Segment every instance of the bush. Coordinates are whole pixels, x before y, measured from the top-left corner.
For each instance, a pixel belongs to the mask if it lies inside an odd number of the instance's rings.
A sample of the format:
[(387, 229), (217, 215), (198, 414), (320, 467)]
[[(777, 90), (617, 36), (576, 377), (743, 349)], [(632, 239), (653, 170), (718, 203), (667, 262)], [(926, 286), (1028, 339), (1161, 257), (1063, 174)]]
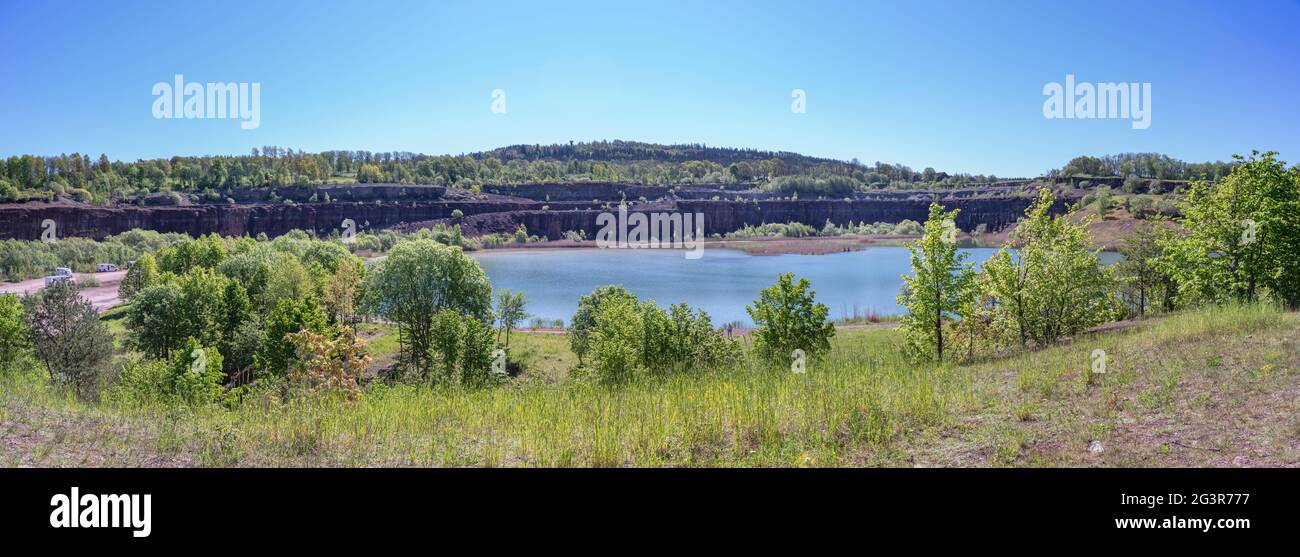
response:
[(22, 303), (14, 294), (0, 294), (0, 371), (6, 370), (28, 347), (28, 340), (29, 330), (24, 320)]
[(288, 379), (291, 390), (300, 394), (339, 393), (350, 399), (359, 394), (359, 381), (371, 360), (365, 351), (366, 342), (357, 337), (351, 328), (344, 328), (336, 339), (331, 339), (314, 331), (306, 330), (289, 336), (289, 341), (297, 348), (297, 358), (289, 372)]
[(695, 369), (707, 369), (734, 364), (742, 358), (742, 352), (737, 341), (725, 337), (720, 330), (714, 329), (707, 312), (694, 310), (685, 304), (675, 304), (666, 311), (651, 301), (640, 302), (620, 287), (604, 287), (583, 298), (589, 306), (579, 309), (590, 313), (575, 316), (575, 322), (589, 323), (585, 331), (587, 349), (591, 356), (591, 372), (602, 381), (619, 382), (641, 372), (657, 374)]
[(592, 367), (597, 377), (605, 381), (616, 382), (628, 379), (642, 367), (640, 360), (644, 330), (641, 313), (634, 298), (614, 297), (603, 302), (596, 312), (590, 338), (590, 348), (592, 355)]
[(168, 372), (163, 385), (164, 401), (172, 401), (193, 406), (228, 402), (230, 398), (222, 386), (225, 375), (223, 371), (223, 358), (217, 349), (203, 346), (191, 337), (166, 368)]
[(809, 281), (801, 277), (797, 283), (793, 280), (793, 272), (780, 275), (775, 285), (761, 291), (759, 299), (745, 308), (758, 328), (754, 331), (755, 349), (760, 358), (775, 365), (791, 365), (794, 349), (802, 350), (808, 359), (815, 358), (830, 350), (829, 342), (835, 333), (834, 325), (827, 320), (828, 306), (815, 302), (815, 292), (811, 290)]
[(451, 384), (457, 383), (467, 386), (482, 386), (494, 383), (500, 378), (491, 373), (492, 355), (495, 348), (494, 334), (489, 323), (479, 318), (450, 309), (443, 309), (434, 316), (429, 360), (435, 368), (441, 368), (441, 376), (426, 374), (424, 379)]
[(590, 293), (581, 297), (578, 302), (578, 307), (571, 320), (571, 327), (568, 334), (571, 349), (578, 357), (581, 364), (590, 347), (591, 335), (596, 323), (596, 318), (603, 304), (611, 300), (627, 300), (636, 301), (636, 297), (620, 285), (605, 285), (595, 289)]

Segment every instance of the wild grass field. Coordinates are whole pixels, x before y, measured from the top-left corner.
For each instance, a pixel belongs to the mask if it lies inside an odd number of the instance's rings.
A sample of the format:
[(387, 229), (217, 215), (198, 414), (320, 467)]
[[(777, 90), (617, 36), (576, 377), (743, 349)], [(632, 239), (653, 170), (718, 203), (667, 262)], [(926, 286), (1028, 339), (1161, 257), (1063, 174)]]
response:
[[(269, 397), (246, 400), (235, 408), (130, 406), (105, 401), (88, 403), (51, 386), (45, 371), (33, 363), (0, 376), (0, 466), (610, 466), (731, 466), (824, 467), (847, 466), (1298, 466), (1300, 455), (1300, 315), (1261, 305), (1204, 308), (1107, 328), (1052, 347), (970, 365), (916, 365), (901, 356), (899, 331), (885, 327), (838, 331), (829, 355), (800, 374), (748, 364), (731, 369), (639, 379), (612, 386), (568, 375), (576, 360), (563, 334), (512, 334), (512, 354), (521, 361), (526, 372), (505, 387), (479, 390), (371, 381), (355, 401), (316, 397), (284, 402)], [(376, 361), (391, 357), (395, 344), (385, 327), (372, 325), (366, 336)], [(1092, 374), (1092, 353), (1099, 348), (1106, 352), (1107, 372)]]

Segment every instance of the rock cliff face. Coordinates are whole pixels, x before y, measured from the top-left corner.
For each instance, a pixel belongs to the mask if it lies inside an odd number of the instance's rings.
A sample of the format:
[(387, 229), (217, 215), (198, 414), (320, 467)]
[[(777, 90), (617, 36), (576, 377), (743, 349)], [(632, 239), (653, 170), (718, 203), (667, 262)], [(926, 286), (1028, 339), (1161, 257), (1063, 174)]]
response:
[[(629, 212), (671, 211), (689, 214), (700, 213), (704, 215), (704, 231), (706, 235), (725, 234), (753, 224), (799, 222), (819, 228), (828, 220), (838, 225), (854, 222), (885, 222), (896, 223), (906, 219), (924, 222), (928, 215), (929, 200), (820, 200), (798, 201), (781, 200), (750, 202), (684, 200), (671, 204), (652, 204), (641, 207), (634, 206)], [(489, 233), (511, 233), (520, 224), (525, 225), (531, 234), (559, 240), (566, 231), (585, 231), (588, 238), (594, 238), (599, 229), (597, 218), (602, 212), (613, 211), (597, 208), (578, 208), (559, 210), (552, 209), (480, 213), (461, 218), (407, 223), (398, 228), (409, 231), (439, 223), (460, 224), (467, 235), (474, 236)], [(945, 207), (961, 209), (956, 224), (961, 230), (970, 231), (983, 223), (988, 231), (997, 231), (1016, 222), (1032, 202), (1028, 197), (944, 200)], [(1067, 202), (1059, 199), (1052, 212), (1065, 212)]]
[(127, 206), (103, 207), (68, 204), (42, 204), (0, 205), (0, 239), (39, 240), (47, 219), (54, 222), (57, 237), (86, 237), (97, 239), (137, 228), (167, 232), (187, 233), (192, 236), (214, 232), (224, 235), (279, 235), (294, 229), (313, 230), (322, 234), (341, 229), (345, 219), (352, 219), (359, 230), (382, 229), (406, 222), (449, 218), (456, 209), (469, 216), (483, 212), (514, 211), (532, 209), (532, 202), (518, 203), (506, 201), (442, 201), (437, 202), (387, 203), (351, 203), (341, 202), (304, 204), (204, 205), (165, 207), (147, 207)]
[[(558, 239), (568, 230), (585, 230), (590, 238), (597, 232), (596, 219), (607, 203), (592, 203), (591, 198), (607, 198), (624, 190), (630, 200), (636, 190), (626, 184), (577, 184), (570, 200), (537, 201), (520, 197), (452, 198), (430, 190), (420, 190), (412, 201), (375, 200), (367, 202), (215, 204), (151, 207), (124, 205), (106, 207), (67, 203), (35, 203), (0, 205), (0, 239), (39, 239), (47, 221), (53, 222), (58, 237), (87, 237), (97, 239), (137, 228), (197, 235), (214, 232), (224, 235), (279, 235), (294, 229), (311, 230), (323, 235), (342, 228), (345, 218), (354, 221), (359, 231), (397, 227), (408, 230), (438, 223), (460, 223), (468, 235), (513, 231), (518, 224), (524, 224), (532, 234)], [(819, 227), (826, 223), (924, 221), (932, 192), (881, 192), (869, 198), (792, 200), (766, 198), (739, 202), (719, 194), (721, 199), (672, 197), (665, 187), (662, 196), (644, 196), (659, 201), (632, 204), (632, 211), (666, 211), (703, 214), (706, 234), (725, 234), (751, 224), (797, 222)], [(1016, 191), (949, 192), (939, 201), (949, 208), (961, 209), (956, 225), (963, 230), (972, 230), (982, 223), (991, 232), (1015, 223), (1033, 199)], [(375, 191), (366, 195), (402, 197), (398, 190)], [(1058, 200), (1055, 210), (1064, 212), (1067, 200)], [(546, 185), (539, 190), (526, 192), (534, 196), (555, 186)], [(332, 199), (351, 197), (346, 191), (334, 190), (340, 194)], [(720, 194), (734, 191), (717, 187)], [(458, 209), (462, 217), (452, 218)]]

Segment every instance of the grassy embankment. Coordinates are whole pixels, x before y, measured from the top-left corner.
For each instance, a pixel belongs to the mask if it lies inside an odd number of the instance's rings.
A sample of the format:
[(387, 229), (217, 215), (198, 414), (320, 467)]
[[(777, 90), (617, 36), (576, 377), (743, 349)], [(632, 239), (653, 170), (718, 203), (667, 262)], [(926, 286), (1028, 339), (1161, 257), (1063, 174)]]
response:
[[(527, 375), (502, 388), (473, 391), (373, 384), (356, 402), (314, 399), (293, 401), (249, 400), (237, 408), (125, 408), (106, 403), (87, 404), (49, 387), (43, 370), (33, 365), (0, 378), (0, 466), (480, 466), (1234, 466), (1296, 466), (1300, 459), (1300, 316), (1258, 306), (1206, 309), (1150, 320), (1130, 327), (1079, 337), (1072, 343), (971, 365), (927, 367), (906, 363), (897, 351), (898, 332), (885, 328), (839, 331), (831, 355), (802, 374), (753, 368), (646, 379), (622, 386), (594, 385), (566, 375), (576, 361), (563, 335), (515, 333), (513, 355), (524, 362)], [(377, 360), (391, 359), (394, 343), (382, 327), (368, 331)], [(1090, 376), (1090, 354), (1097, 347), (1109, 354), (1108, 373)]]

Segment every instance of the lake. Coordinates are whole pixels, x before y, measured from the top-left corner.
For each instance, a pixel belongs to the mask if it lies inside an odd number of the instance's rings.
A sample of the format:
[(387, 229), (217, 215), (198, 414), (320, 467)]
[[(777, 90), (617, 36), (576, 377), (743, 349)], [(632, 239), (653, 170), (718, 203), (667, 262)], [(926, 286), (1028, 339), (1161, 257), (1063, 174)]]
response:
[[(744, 307), (757, 298), (759, 291), (773, 284), (780, 273), (791, 272), (810, 280), (818, 301), (829, 306), (831, 319), (872, 311), (884, 315), (904, 313), (895, 300), (902, 285), (901, 275), (910, 272), (909, 251), (903, 246), (876, 246), (857, 251), (818, 255), (753, 256), (734, 249), (706, 248), (701, 259), (685, 259), (682, 251), (661, 249), (539, 249), (472, 252), (489, 277), (494, 288), (525, 292), (528, 312), (534, 317), (570, 321), (579, 298), (601, 285), (621, 284), (642, 299), (650, 299), (665, 307), (682, 301), (708, 312), (716, 327), (732, 321), (753, 325)], [(970, 261), (980, 265), (997, 250), (993, 248), (966, 248)], [(1103, 262), (1111, 263), (1118, 259), (1118, 253), (1102, 253)]]

